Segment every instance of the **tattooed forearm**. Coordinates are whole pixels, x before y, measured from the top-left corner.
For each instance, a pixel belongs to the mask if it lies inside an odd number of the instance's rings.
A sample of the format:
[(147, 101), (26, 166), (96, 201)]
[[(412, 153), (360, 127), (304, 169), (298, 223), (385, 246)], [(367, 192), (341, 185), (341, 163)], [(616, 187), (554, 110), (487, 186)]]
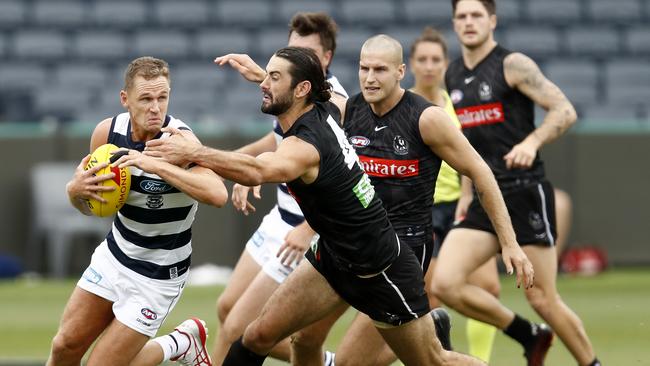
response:
[(548, 110), (543, 122), (538, 129), (529, 135), (530, 140), (534, 139), (540, 147), (560, 137), (576, 120), (576, 111), (561, 90), (544, 76), (535, 62), (525, 55), (518, 53), (513, 53), (504, 59), (504, 70), (508, 83), (531, 99), (534, 102), (546, 110)]

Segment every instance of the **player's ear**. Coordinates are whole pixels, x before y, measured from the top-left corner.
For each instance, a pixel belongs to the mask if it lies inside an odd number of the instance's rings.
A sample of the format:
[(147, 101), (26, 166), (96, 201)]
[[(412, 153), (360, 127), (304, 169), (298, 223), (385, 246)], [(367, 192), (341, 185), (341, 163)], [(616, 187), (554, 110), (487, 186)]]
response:
[(311, 91), (311, 83), (307, 80), (305, 80), (297, 84), (294, 90), (294, 97), (297, 98), (303, 98), (307, 96), (308, 96)]
[(120, 93), (120, 102), (123, 107), (128, 110), (127, 101), (127, 93), (125, 90), (121, 90)]
[(399, 81), (403, 80), (403, 79), (405, 75), (406, 70), (406, 66), (404, 63), (400, 63), (398, 67), (398, 74), (399, 72), (398, 79)]

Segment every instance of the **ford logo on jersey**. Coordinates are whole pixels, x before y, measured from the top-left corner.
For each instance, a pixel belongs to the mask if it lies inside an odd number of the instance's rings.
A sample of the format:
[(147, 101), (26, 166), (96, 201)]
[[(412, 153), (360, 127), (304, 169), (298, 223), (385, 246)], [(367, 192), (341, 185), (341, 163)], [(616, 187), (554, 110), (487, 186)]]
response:
[(140, 184), (141, 189), (148, 193), (159, 194), (166, 192), (172, 189), (172, 186), (164, 182), (157, 181), (153, 180), (143, 180)]
[(350, 143), (355, 147), (360, 148), (368, 146), (370, 144), (370, 140), (367, 138), (363, 136), (353, 136), (349, 138)]
[(141, 311), (142, 315), (146, 318), (150, 320), (156, 320), (157, 318), (157, 314), (153, 311), (150, 309), (146, 308), (142, 308)]

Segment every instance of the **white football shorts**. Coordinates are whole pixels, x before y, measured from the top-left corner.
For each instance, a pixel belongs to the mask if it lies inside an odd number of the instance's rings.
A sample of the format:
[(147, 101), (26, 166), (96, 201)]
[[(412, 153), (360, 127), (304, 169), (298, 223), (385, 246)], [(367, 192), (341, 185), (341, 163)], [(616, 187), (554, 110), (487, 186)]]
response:
[(178, 301), (183, 290), (189, 271), (175, 279), (165, 280), (152, 279), (141, 275), (125, 267), (114, 258), (104, 240), (95, 250), (90, 263), (77, 284), (80, 288), (113, 302), (112, 308), (116, 319), (130, 328), (142, 334), (153, 337)]
[(283, 265), (277, 255), (278, 251), (284, 242), (286, 236), (294, 227), (283, 221), (276, 205), (264, 218), (257, 230), (248, 241), (246, 245), (246, 250), (261, 267), (263, 271), (278, 283), (282, 283), (287, 277), (297, 266), (295, 262), (288, 266)]

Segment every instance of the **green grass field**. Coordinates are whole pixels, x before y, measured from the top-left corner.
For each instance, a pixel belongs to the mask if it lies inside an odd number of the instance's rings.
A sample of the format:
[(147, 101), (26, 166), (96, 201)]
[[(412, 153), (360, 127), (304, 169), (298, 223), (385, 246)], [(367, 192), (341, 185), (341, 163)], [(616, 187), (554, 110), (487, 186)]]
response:
[[(596, 277), (587, 278), (563, 276), (557, 282), (564, 300), (582, 317), (600, 359), (607, 366), (650, 365), (650, 269), (610, 270)], [(56, 330), (60, 315), (75, 282), (35, 281), (20, 280), (0, 282), (0, 364), (8, 365), (31, 361), (35, 364), (42, 364), (47, 356), (50, 341)], [(217, 327), (214, 303), (222, 287), (188, 287), (160, 334), (170, 331), (179, 322), (191, 315), (207, 319), (212, 335)], [(522, 351), (518, 345), (498, 332), (496, 340), (491, 365), (524, 365)], [(514, 310), (535, 320), (540, 320), (528, 307), (520, 290), (516, 289), (512, 278), (502, 278), (502, 300)], [(575, 365), (566, 348), (556, 339), (545, 364), (551, 366)], [(464, 335), (464, 320), (460, 315), (453, 313), (452, 335), (455, 348), (460, 351), (467, 350)], [(348, 312), (337, 325), (328, 341), (328, 349), (334, 349), (341, 338), (347, 323), (353, 318), (353, 312)], [(267, 365), (283, 365), (278, 362), (268, 360)]]

